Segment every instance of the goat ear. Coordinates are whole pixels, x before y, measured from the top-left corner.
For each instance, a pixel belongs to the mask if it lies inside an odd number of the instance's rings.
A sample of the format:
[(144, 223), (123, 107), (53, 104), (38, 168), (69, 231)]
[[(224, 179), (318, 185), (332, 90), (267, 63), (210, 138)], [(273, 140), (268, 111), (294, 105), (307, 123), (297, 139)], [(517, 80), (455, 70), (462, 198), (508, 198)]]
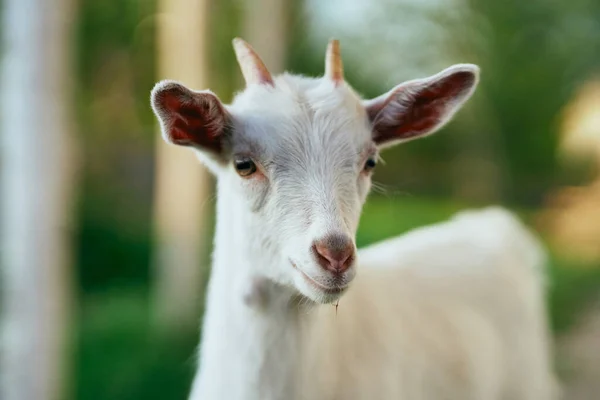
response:
[(409, 81), (399, 85), (386, 94), (365, 102), (365, 107), (373, 128), (373, 139), (380, 146), (385, 147), (400, 142), (424, 136), (434, 132), (445, 124), (472, 94), (478, 82), (479, 69), (476, 65), (468, 64), (460, 64), (451, 67), (435, 75), (428, 78)]
[(193, 91), (175, 81), (161, 81), (152, 89), (151, 100), (152, 109), (160, 121), (163, 139), (170, 143), (183, 146), (191, 146), (203, 150), (222, 155), (224, 141), (231, 117), (215, 94), (209, 91)]

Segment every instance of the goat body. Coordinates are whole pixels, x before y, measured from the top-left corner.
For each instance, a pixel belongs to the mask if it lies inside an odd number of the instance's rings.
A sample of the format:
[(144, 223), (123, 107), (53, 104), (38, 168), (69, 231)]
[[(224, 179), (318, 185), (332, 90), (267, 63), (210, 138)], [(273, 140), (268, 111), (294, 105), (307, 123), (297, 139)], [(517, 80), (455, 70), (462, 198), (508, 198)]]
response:
[[(258, 284), (241, 271), (244, 254), (232, 254), (227, 242), (222, 249), (217, 236), (217, 263), (223, 262), (227, 265), (215, 265), (210, 283), (200, 362), (201, 367), (190, 399), (310, 399), (511, 400), (554, 399), (556, 385), (550, 367), (549, 342), (544, 303), (543, 253), (535, 238), (508, 212), (497, 207), (460, 214), (447, 222), (413, 231), (407, 234), (363, 249), (358, 255), (360, 272), (349, 291), (340, 300), (338, 306), (304, 303), (286, 288), (268, 283)], [(246, 293), (260, 291), (261, 303), (246, 304), (243, 300)]]

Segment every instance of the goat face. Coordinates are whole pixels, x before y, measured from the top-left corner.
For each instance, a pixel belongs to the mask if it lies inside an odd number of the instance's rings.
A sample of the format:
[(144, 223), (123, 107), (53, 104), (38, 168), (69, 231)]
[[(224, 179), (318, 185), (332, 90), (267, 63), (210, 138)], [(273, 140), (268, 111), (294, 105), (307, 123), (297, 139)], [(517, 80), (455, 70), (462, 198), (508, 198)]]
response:
[(160, 121), (164, 138), (170, 143), (195, 147), (204, 163), (219, 177), (219, 185), (227, 185), (229, 195), (238, 199), (242, 211), (234, 224), (253, 238), (249, 250), (256, 253), (256, 273), (295, 289), (312, 300), (325, 303), (337, 300), (355, 276), (356, 250), (354, 240), (362, 207), (371, 186), (371, 173), (378, 157), (378, 148), (430, 134), (444, 124), (471, 94), (477, 81), (477, 66), (457, 65), (429, 78), (407, 82), (374, 100), (362, 101), (343, 80), (337, 42), (333, 41), (328, 51), (326, 77), (315, 79), (285, 74), (273, 79), (251, 48), (243, 42), (237, 41), (236, 52), (248, 84), (246, 90), (238, 94), (230, 106), (225, 106), (209, 91), (195, 92), (175, 82), (160, 82), (152, 92), (152, 106)]
[(372, 168), (377, 159), (377, 149), (372, 138), (366, 112), (357, 96), (347, 86), (336, 86), (327, 80), (311, 80), (285, 75), (275, 80), (275, 87), (261, 86), (250, 87), (236, 98), (231, 108), (236, 121), (232, 130), (231, 161), (228, 173), (234, 175), (241, 190), (240, 195), (247, 199), (248, 212), (254, 213), (254, 227), (269, 234), (268, 241), (273, 244), (281, 258), (278, 263), (290, 273), (287, 277), (299, 291), (313, 300), (330, 301), (336, 298), (348, 285), (355, 275), (355, 248), (354, 239), (362, 206), (369, 190)]

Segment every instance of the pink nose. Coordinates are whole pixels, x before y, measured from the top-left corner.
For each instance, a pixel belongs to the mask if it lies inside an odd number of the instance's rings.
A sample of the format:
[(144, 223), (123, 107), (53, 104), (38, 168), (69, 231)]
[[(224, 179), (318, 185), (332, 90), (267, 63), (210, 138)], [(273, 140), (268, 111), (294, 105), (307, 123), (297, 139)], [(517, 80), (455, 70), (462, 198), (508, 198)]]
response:
[(319, 264), (322, 268), (336, 274), (341, 274), (344, 272), (351, 266), (354, 259), (354, 245), (350, 238), (344, 235), (338, 234), (333, 234), (316, 241), (313, 246), (313, 249)]

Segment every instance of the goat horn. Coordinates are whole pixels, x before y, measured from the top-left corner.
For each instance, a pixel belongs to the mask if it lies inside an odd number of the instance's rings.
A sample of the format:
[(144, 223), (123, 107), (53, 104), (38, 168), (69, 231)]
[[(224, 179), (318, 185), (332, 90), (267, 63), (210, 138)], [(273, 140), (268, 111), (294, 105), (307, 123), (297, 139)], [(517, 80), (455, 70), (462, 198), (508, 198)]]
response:
[(325, 75), (335, 83), (338, 84), (344, 80), (343, 67), (340, 50), (339, 40), (333, 39), (329, 42), (326, 53), (326, 71)]
[(251, 46), (246, 42), (240, 38), (235, 38), (233, 41), (233, 45), (237, 60), (247, 85), (254, 84), (268, 84), (274, 87), (274, 83), (270, 73), (261, 59)]

